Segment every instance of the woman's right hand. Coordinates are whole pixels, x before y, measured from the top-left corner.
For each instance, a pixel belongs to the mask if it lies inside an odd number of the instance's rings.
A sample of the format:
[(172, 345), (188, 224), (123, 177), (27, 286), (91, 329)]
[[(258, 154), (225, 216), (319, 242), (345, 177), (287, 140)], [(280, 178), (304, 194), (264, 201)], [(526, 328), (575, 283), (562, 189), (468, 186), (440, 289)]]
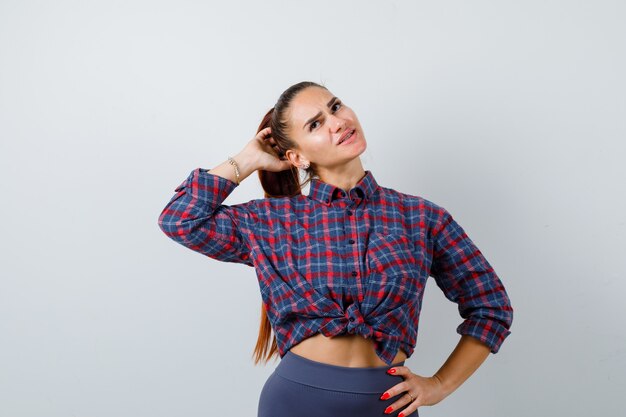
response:
[(259, 131), (256, 135), (244, 148), (241, 152), (256, 160), (256, 165), (258, 169), (276, 172), (283, 171), (291, 168), (292, 164), (286, 159), (280, 159), (274, 149), (276, 143), (271, 136), (271, 128), (267, 127)]

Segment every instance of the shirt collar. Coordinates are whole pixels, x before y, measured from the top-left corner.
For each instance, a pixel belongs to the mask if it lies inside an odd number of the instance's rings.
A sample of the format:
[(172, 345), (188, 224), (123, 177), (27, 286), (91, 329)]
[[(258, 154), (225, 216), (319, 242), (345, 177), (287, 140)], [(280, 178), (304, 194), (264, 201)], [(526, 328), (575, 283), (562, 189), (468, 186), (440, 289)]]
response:
[[(331, 201), (344, 197), (345, 193), (341, 188), (324, 182), (315, 176), (310, 182), (308, 197), (329, 205), (333, 202)], [(366, 170), (364, 175), (355, 186), (348, 191), (348, 195), (351, 199), (360, 198), (367, 199), (372, 196), (379, 186), (370, 170)]]

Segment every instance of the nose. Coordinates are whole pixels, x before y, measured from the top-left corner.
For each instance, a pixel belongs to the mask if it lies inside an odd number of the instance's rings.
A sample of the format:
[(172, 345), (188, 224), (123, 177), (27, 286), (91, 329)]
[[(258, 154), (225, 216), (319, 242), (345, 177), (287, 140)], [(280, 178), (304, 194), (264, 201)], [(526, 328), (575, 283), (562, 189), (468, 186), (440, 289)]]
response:
[(338, 131), (346, 128), (346, 121), (343, 119), (334, 115), (331, 115), (332, 119), (331, 120), (331, 126), (333, 126), (334, 131)]

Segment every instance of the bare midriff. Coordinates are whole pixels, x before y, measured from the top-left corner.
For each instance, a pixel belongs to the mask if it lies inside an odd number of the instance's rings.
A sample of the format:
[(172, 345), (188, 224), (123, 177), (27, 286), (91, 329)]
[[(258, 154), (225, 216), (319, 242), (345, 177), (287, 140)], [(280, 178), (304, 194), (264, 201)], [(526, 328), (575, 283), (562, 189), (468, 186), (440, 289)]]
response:
[[(373, 340), (356, 334), (343, 334), (330, 338), (319, 333), (307, 338), (290, 348), (291, 352), (311, 360), (339, 366), (352, 367), (369, 367), (388, 366), (376, 353)], [(406, 359), (407, 355), (403, 350), (399, 350), (392, 363), (392, 366)]]

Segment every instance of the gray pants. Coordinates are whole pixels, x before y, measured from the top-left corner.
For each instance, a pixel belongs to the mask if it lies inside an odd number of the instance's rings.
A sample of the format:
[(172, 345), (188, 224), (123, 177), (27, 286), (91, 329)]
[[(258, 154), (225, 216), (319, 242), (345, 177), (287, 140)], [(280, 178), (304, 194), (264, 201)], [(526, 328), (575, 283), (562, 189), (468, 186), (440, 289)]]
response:
[[(383, 411), (396, 400), (401, 397), (403, 392), (384, 401), (379, 398), (388, 389), (404, 380), (401, 376), (387, 374), (386, 371), (393, 366), (371, 367), (347, 367), (327, 364), (309, 359), (288, 351), (264, 384), (260, 396), (257, 417), (373, 417), (396, 416), (406, 407), (401, 407), (387, 415)], [(419, 417), (418, 410), (406, 417)], [(404, 366), (403, 361), (394, 366)]]

